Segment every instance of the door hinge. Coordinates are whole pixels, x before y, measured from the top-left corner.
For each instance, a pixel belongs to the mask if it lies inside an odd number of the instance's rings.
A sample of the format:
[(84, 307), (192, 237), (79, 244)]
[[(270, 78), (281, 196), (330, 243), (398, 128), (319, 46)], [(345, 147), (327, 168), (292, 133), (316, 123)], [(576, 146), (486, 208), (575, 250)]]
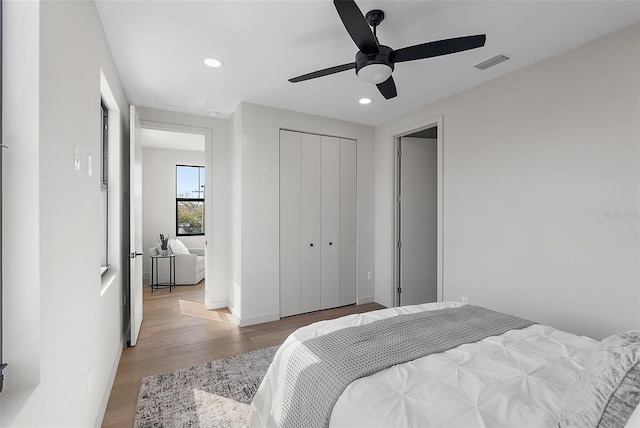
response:
[(402, 196), (400, 195), (397, 196), (397, 201), (400, 202), (402, 202)]
[(403, 289), (399, 286), (397, 289), (398, 294), (401, 294), (402, 290)]
[(402, 242), (400, 241), (399, 240), (397, 244), (398, 248), (402, 248)]
[(398, 152), (398, 157), (401, 157), (402, 155), (402, 150), (403, 149), (399, 148), (397, 154)]

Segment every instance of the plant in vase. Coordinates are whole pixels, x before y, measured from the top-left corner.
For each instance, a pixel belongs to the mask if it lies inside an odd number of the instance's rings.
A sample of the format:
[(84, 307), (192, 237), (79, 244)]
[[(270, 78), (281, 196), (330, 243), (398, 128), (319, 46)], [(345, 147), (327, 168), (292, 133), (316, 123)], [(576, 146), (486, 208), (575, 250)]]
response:
[(169, 252), (168, 247), (169, 236), (167, 234), (166, 238), (165, 235), (161, 233), (160, 235), (159, 233), (159, 239), (158, 241), (160, 246), (159, 250), (159, 254), (164, 255), (168, 255)]

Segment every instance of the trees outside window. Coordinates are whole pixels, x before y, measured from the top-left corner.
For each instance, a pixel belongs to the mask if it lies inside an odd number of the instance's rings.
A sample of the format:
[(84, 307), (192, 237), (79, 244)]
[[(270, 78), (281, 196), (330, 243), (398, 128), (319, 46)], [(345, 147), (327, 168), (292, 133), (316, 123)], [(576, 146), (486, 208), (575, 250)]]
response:
[(205, 180), (205, 169), (203, 166), (181, 165), (176, 165), (176, 236), (200, 235), (204, 235), (204, 216), (205, 202), (204, 198)]

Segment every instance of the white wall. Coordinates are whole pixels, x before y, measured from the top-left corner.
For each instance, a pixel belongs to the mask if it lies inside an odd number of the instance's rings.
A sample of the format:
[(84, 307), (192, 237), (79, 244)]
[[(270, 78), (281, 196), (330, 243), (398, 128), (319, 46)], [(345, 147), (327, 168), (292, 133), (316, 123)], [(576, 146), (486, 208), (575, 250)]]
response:
[[(143, 232), (144, 272), (145, 284), (149, 284), (150, 274), (150, 261), (148, 249), (157, 245), (157, 241), (160, 233), (169, 234), (172, 239), (176, 237), (176, 165), (188, 165), (205, 166), (205, 153), (196, 151), (163, 149), (150, 147), (143, 147)], [(177, 237), (189, 248), (205, 248), (206, 234), (205, 228), (205, 235), (195, 236), (183, 236)], [(209, 208), (205, 201), (205, 210)]]
[[(390, 302), (393, 266), (393, 135), (431, 117), (443, 114), (444, 160), (444, 300), (460, 300), (462, 295), (470, 296), (470, 302), (597, 338), (640, 325), (640, 313), (638, 216), (639, 186), (638, 144), (640, 140), (640, 25), (636, 25), (446, 99), (376, 128), (375, 158), (376, 178), (376, 300), (384, 304)], [(612, 210), (628, 212), (617, 217), (609, 215)]]
[[(10, 392), (22, 387), (38, 385), (40, 377), (40, 252), (39, 171), (38, 167), (39, 149), (39, 2), (22, 3), (6, 1), (3, 5), (3, 40), (3, 143), (9, 147), (3, 151), (3, 220), (4, 330), (4, 360), (12, 363), (6, 371), (5, 384), (6, 391), (0, 397), (1, 412), (0, 424), (4, 421), (8, 406), (22, 403)], [(22, 267), (27, 254), (30, 260), (29, 270)], [(25, 223), (30, 227), (14, 227)], [(8, 410), (15, 415), (16, 409)]]
[(236, 231), (241, 259), (240, 274), (234, 273), (234, 285), (241, 293), (241, 326), (279, 319), (279, 132), (280, 128), (349, 138), (357, 140), (358, 239), (357, 244), (357, 295), (358, 303), (372, 302), (374, 295), (373, 280), (367, 280), (367, 271), (373, 271), (374, 259), (374, 212), (373, 127), (246, 103), (241, 103), (241, 116), (233, 120), (239, 122), (239, 127), (234, 127), (234, 149), (240, 151), (241, 166), (237, 161), (235, 174), (240, 175), (240, 195), (241, 217), (233, 221), (240, 221), (239, 231), (233, 226)]
[(242, 314), (241, 295), (242, 271), (241, 273), (242, 261), (242, 255), (241, 251), (242, 245), (241, 239), (242, 235), (241, 225), (242, 203), (241, 199), (242, 181), (241, 173), (242, 169), (242, 145), (243, 141), (242, 134), (242, 111), (243, 107), (241, 103), (238, 107), (231, 118), (232, 132), (231, 173), (231, 180), (232, 184), (230, 228), (232, 232), (231, 241), (232, 267), (232, 285), (229, 291), (229, 307), (232, 312), (237, 318), (241, 318)]
[[(226, 307), (229, 303), (229, 290), (231, 286), (231, 232), (229, 226), (231, 222), (231, 150), (230, 121), (202, 116), (138, 107), (137, 110), (144, 127), (184, 132), (205, 133), (205, 161), (207, 185), (205, 189), (205, 198), (207, 202), (205, 213), (207, 268), (205, 303), (208, 308)], [(143, 172), (146, 167), (143, 163)]]
[[(7, 314), (5, 351), (7, 388), (0, 397), (2, 426), (91, 426), (100, 424), (122, 348), (122, 261), (116, 258), (104, 283), (100, 276), (100, 198), (98, 166), (100, 155), (100, 70), (104, 72), (121, 114), (121, 138), (128, 142), (128, 104), (118, 78), (94, 3), (80, 2), (5, 2), (5, 100), (5, 143), (13, 147), (4, 164), (11, 164), (5, 177), (5, 259), (5, 308), (12, 308)], [(80, 172), (73, 169), (73, 146), (80, 148)], [(93, 176), (88, 176), (87, 155), (93, 156)], [(122, 195), (114, 177), (114, 194)], [(113, 231), (119, 244), (121, 228)]]

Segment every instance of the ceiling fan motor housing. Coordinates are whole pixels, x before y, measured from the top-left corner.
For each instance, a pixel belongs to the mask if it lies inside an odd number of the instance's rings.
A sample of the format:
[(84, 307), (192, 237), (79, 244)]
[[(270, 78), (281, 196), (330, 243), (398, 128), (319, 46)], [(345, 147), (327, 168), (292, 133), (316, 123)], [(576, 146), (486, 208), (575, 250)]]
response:
[(389, 47), (384, 45), (378, 45), (379, 53), (365, 54), (360, 51), (356, 54), (356, 75), (367, 83), (376, 84), (384, 82), (391, 74), (394, 68), (393, 50)]

